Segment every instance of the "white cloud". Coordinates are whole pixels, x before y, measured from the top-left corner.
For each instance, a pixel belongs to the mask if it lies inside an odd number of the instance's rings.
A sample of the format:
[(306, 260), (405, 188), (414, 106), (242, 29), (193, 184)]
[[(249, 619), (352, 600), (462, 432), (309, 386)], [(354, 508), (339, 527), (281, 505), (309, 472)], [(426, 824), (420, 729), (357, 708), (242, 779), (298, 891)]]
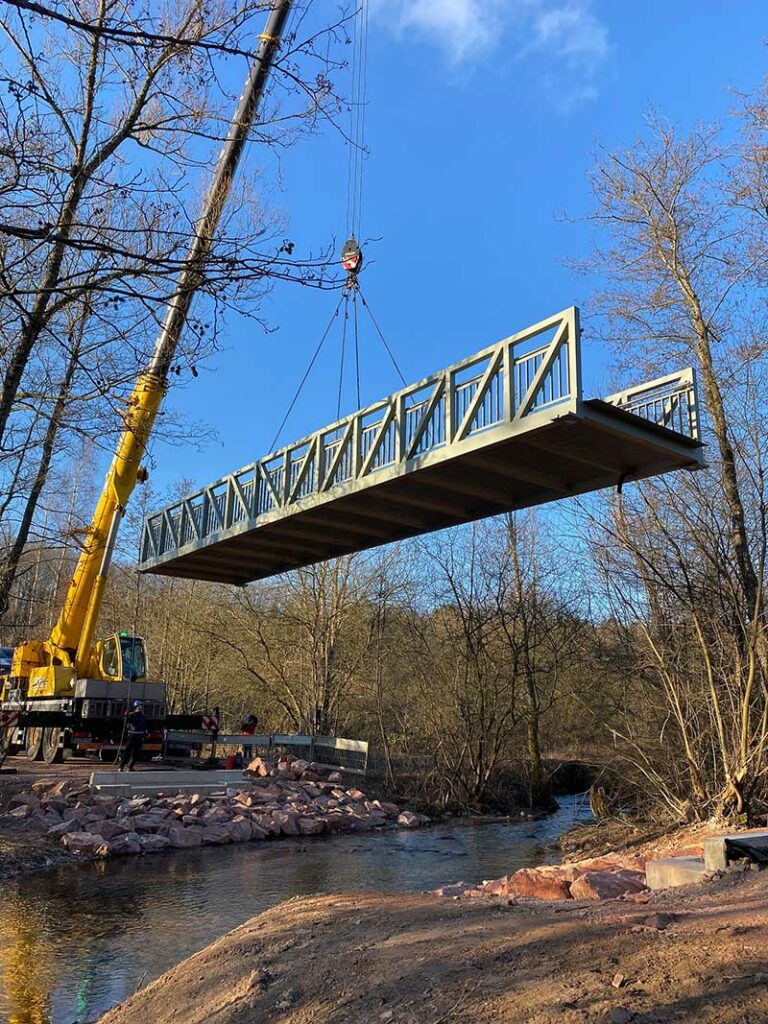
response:
[[(568, 88), (556, 90), (579, 103), (597, 96), (595, 77), (610, 51), (608, 28), (591, 10), (592, 0), (370, 0), (372, 11), (381, 25), (388, 25), (403, 41), (414, 36), (443, 50), (452, 62), (478, 62), (503, 45), (520, 58), (539, 61), (542, 66), (542, 80), (548, 92), (555, 81)], [(560, 66), (553, 72), (552, 64)]]
[(530, 48), (542, 49), (563, 58), (573, 67), (591, 72), (608, 56), (609, 44), (607, 27), (594, 15), (584, 3), (575, 1), (562, 6), (548, 7), (542, 6), (533, 14), (533, 26), (534, 38)]
[(472, 54), (485, 51), (491, 47), (502, 29), (510, 5), (509, 0), (376, 0), (375, 5), (385, 17), (393, 17), (395, 27), (402, 33), (416, 32), (422, 37), (439, 45), (446, 50), (453, 59), (460, 60)]

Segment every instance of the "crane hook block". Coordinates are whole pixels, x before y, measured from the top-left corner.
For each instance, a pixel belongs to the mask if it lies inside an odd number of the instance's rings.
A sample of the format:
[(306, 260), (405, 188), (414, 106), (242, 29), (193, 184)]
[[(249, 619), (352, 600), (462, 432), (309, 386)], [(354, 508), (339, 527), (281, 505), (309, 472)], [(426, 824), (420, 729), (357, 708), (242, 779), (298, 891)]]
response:
[(363, 261), (363, 255), (357, 241), (353, 235), (343, 244), (340, 261), (343, 268), (354, 278), (361, 268)]

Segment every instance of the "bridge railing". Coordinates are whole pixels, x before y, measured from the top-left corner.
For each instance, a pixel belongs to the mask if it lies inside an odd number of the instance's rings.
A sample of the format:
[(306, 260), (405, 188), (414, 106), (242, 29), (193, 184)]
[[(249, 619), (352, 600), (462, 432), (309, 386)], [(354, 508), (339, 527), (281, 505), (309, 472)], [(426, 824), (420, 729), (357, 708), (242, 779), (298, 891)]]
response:
[(665, 376), (607, 397), (604, 401), (618, 406), (625, 411), (697, 440), (700, 433), (696, 375), (692, 367), (679, 372)]

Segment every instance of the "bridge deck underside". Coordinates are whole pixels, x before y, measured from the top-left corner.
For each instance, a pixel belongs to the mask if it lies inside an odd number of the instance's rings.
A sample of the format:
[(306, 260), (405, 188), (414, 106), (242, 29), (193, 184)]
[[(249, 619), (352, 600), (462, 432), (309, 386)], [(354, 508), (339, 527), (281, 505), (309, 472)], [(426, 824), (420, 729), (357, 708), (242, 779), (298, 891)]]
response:
[(566, 415), (538, 428), (391, 479), (308, 507), (297, 506), (290, 514), (270, 522), (256, 523), (232, 536), (221, 534), (186, 546), (180, 552), (143, 564), (144, 572), (240, 585), (331, 558), (509, 511), (517, 510), (682, 468), (701, 466), (701, 446), (697, 441), (644, 420), (598, 400), (584, 401), (581, 415)]

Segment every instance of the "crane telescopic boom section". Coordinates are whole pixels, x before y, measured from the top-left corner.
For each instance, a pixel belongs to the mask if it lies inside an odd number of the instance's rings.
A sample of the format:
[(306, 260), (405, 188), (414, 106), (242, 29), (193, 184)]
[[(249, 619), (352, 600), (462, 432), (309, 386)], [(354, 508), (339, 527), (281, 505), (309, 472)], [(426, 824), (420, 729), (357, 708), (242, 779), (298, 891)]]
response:
[(178, 279), (151, 360), (136, 382), (125, 413), (123, 429), (58, 622), (46, 643), (27, 642), (24, 660), (30, 670), (35, 665), (50, 668), (58, 665), (75, 669), (77, 677), (97, 674), (94, 656), (93, 636), (101, 605), (108, 571), (121, 519), (140, 472), (140, 466), (167, 384), (169, 369), (195, 293), (201, 282), (214, 237), (247, 137), (256, 115), (293, 0), (279, 0), (273, 6), (219, 158), (189, 250)]

